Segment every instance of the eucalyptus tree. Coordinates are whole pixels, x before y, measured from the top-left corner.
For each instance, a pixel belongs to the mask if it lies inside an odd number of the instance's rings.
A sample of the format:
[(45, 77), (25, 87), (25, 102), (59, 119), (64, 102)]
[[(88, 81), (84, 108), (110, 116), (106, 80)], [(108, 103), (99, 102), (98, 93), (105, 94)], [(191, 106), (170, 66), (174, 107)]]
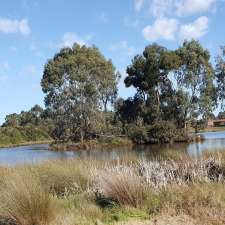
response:
[(87, 47), (74, 44), (72, 48), (64, 48), (46, 63), (41, 84), (43, 92), (46, 94), (45, 99), (46, 106), (52, 111), (56, 122), (55, 137), (59, 139), (76, 141), (79, 140), (83, 141), (84, 138), (88, 138), (91, 133), (96, 131), (103, 122), (99, 112), (104, 109), (107, 110), (107, 105), (114, 102), (117, 95), (117, 84), (119, 76), (110, 60), (106, 60), (105, 58), (96, 47)]
[(217, 56), (216, 63), (216, 70), (215, 68), (216, 74), (217, 84), (218, 98), (222, 103), (222, 107), (224, 107), (225, 93), (225, 46), (223, 46), (222, 45), (221, 50), (220, 54)]
[(186, 108), (187, 112), (186, 114), (185, 123), (189, 120), (196, 119), (200, 117), (207, 119), (210, 114), (213, 110), (216, 104), (216, 89), (214, 84), (215, 76), (213, 68), (210, 62), (210, 54), (208, 50), (203, 48), (198, 41), (193, 40), (191, 41), (185, 41), (182, 46), (175, 51), (177, 56), (179, 57), (180, 64), (178, 69), (176, 71), (175, 76), (177, 81), (178, 89), (184, 92), (189, 96), (186, 103)]
[(157, 120), (161, 118), (161, 108), (163, 101), (163, 93), (164, 93), (172, 89), (172, 83), (168, 76), (171, 71), (177, 67), (179, 59), (173, 52), (168, 50), (164, 47), (157, 44), (153, 44), (146, 47), (142, 54), (135, 56), (133, 60), (131, 65), (127, 67), (127, 73), (128, 75), (125, 79), (125, 84), (127, 88), (131, 86), (135, 87), (137, 91), (136, 96), (139, 96), (146, 104), (146, 106), (149, 110), (146, 115), (146, 118), (149, 117), (149, 120)]

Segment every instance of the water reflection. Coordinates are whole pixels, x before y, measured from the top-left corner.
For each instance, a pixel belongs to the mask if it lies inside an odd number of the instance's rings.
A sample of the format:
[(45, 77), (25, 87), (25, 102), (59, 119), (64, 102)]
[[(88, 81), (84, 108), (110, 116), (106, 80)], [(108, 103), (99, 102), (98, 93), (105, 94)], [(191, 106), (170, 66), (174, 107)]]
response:
[(141, 159), (152, 159), (152, 157), (156, 157), (163, 151), (177, 151), (186, 153), (190, 155), (198, 157), (205, 151), (225, 150), (225, 131), (220, 132), (213, 132), (201, 133), (205, 137), (205, 141), (199, 143), (195, 143), (187, 144), (182, 143), (170, 145), (157, 145), (135, 146), (132, 150), (124, 148), (123, 149), (103, 150), (78, 151), (76, 152), (54, 152), (48, 150), (48, 145), (38, 145), (26, 146), (11, 148), (2, 148), (0, 151), (0, 165), (13, 165), (20, 164), (35, 163), (40, 162), (44, 160), (57, 159), (66, 159), (70, 158), (79, 157), (83, 159), (95, 159), (104, 160), (111, 159), (116, 160), (120, 158), (134, 157), (138, 157)]
[(19, 164), (36, 163), (40, 162), (44, 160), (57, 159), (65, 159), (73, 157), (78, 153), (74, 152), (57, 152), (49, 151), (48, 149), (48, 145), (33, 145), (29, 146), (25, 146), (9, 148), (4, 148), (0, 149), (0, 165), (14, 165)]
[(188, 155), (199, 156), (203, 153), (202, 152), (208, 151), (209, 152), (220, 150), (225, 150), (225, 131), (222, 131), (218, 132), (211, 132), (201, 133), (205, 139), (205, 141), (198, 143), (192, 143), (188, 145), (187, 150)]

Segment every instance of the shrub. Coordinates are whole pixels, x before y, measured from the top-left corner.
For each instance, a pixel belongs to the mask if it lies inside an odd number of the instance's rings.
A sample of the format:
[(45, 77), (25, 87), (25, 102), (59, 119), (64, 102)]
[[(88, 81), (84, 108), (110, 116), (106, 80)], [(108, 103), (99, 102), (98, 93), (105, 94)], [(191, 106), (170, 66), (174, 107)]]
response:
[(133, 124), (129, 124), (131, 125), (128, 125), (128, 135), (130, 139), (131, 137), (131, 140), (138, 144), (143, 144), (148, 142), (148, 136), (146, 127), (142, 126), (138, 126)]
[(176, 127), (173, 123), (165, 121), (159, 121), (153, 125), (149, 126), (148, 129), (148, 136), (152, 143), (153, 142), (160, 143), (164, 143), (173, 142), (176, 136), (177, 130), (176, 131)]
[(0, 146), (3, 146), (14, 145), (28, 142), (41, 141), (50, 140), (50, 137), (45, 130), (38, 127), (28, 126), (26, 127), (0, 127)]

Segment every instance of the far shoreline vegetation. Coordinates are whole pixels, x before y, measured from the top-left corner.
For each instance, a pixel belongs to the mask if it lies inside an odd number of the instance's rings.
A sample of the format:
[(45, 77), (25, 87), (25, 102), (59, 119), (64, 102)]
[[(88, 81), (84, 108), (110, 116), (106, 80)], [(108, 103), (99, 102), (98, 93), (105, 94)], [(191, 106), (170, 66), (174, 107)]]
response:
[[(209, 51), (201, 46), (199, 42), (192, 40), (184, 42), (178, 49), (170, 50), (157, 44), (152, 44), (146, 47), (142, 53), (134, 57), (131, 63), (127, 68), (127, 76), (123, 78), (126, 88), (133, 87), (135, 91), (134, 96), (124, 99), (118, 97), (118, 83), (121, 78), (121, 74), (115, 68), (111, 60), (107, 60), (95, 46), (89, 47), (74, 44), (72, 48), (62, 48), (53, 58), (48, 60), (44, 68), (41, 86), (45, 96), (45, 108), (36, 105), (28, 111), (7, 115), (3, 124), (0, 128), (0, 147), (6, 147), (26, 144), (45, 143), (51, 143), (50, 150), (74, 150), (81, 149), (130, 147), (134, 144), (151, 144), (181, 142), (191, 141), (190, 132), (209, 130), (207, 126), (208, 120), (216, 118), (213, 112), (216, 108), (223, 106), (225, 83), (225, 46), (221, 47), (221, 51), (216, 59), (216, 64), (212, 65)], [(225, 113), (220, 111), (218, 118), (225, 118)], [(224, 130), (219, 127), (211, 130)]]

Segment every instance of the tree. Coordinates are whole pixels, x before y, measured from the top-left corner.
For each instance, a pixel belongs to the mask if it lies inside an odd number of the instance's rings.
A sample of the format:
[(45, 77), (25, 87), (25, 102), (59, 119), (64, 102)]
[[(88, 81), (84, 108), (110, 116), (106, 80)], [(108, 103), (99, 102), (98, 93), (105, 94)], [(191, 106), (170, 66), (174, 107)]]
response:
[[(125, 79), (125, 83), (126, 87), (134, 86), (137, 90), (136, 95), (144, 101), (146, 102), (146, 106), (151, 107), (151, 112), (155, 115), (151, 118), (159, 119), (162, 113), (161, 108), (163, 100), (162, 98), (163, 94), (172, 88), (172, 83), (168, 76), (171, 71), (176, 68), (179, 63), (179, 58), (173, 52), (168, 50), (164, 47), (156, 44), (153, 44), (146, 47), (142, 55), (135, 56), (133, 60), (131, 65), (127, 67), (127, 73), (128, 75)], [(155, 107), (153, 111), (153, 106)]]
[(107, 110), (107, 105), (114, 102), (117, 94), (117, 85), (119, 74), (115, 72), (115, 68), (110, 60), (106, 60), (104, 57), (96, 47), (79, 46), (77, 43), (71, 48), (64, 48), (51, 59), (47, 63), (45, 66), (43, 76), (41, 83), (42, 89), (45, 94), (45, 105), (53, 112), (56, 123), (55, 137), (58, 139), (75, 141), (79, 140), (83, 141), (84, 138), (88, 138), (91, 133), (96, 132), (98, 113), (101, 109)]
[(176, 50), (176, 54), (180, 59), (180, 65), (178, 70), (177, 68), (175, 75), (177, 81), (178, 89), (183, 91), (187, 93), (189, 97), (188, 106), (188, 112), (186, 115), (185, 121), (196, 119), (200, 116), (207, 119), (214, 108), (216, 103), (216, 90), (213, 82), (214, 80), (214, 72), (211, 63), (209, 62), (210, 58), (210, 53), (200, 45), (200, 43), (194, 40), (189, 42), (185, 41), (181, 47)]
[(34, 105), (30, 110), (26, 111), (21, 111), (21, 113), (17, 114), (15, 113), (7, 115), (5, 119), (5, 124), (4, 122), (3, 126), (12, 127), (24, 126), (31, 125), (37, 126), (41, 125), (44, 121), (46, 119), (42, 116), (45, 112), (45, 110), (41, 107), (38, 105)]
[[(225, 119), (225, 112), (223, 111), (224, 112), (219, 112), (217, 118), (220, 119)], [(215, 119), (215, 118), (214, 117), (214, 119)]]
[(20, 118), (18, 114), (14, 113), (12, 114), (10, 114), (6, 116), (5, 121), (2, 126), (5, 127), (16, 127), (20, 125)]
[(216, 74), (217, 84), (218, 98), (222, 103), (221, 105), (223, 108), (225, 96), (225, 46), (224, 46), (222, 47), (221, 48), (221, 53), (217, 56), (216, 63)]

